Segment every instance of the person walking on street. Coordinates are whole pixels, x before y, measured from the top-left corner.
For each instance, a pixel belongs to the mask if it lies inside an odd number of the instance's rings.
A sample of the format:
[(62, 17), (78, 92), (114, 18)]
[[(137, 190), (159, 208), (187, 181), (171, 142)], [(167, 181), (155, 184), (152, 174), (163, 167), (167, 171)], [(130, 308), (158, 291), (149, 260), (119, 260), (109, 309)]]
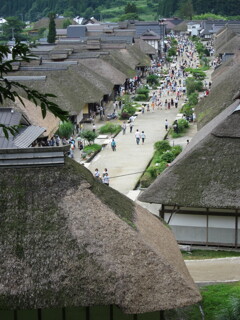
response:
[(113, 151), (116, 151), (116, 143), (114, 139), (112, 139), (111, 146)]
[(122, 125), (123, 136), (124, 134), (125, 136), (126, 131), (126, 127), (127, 127), (125, 120)]
[(93, 123), (92, 130), (95, 134), (96, 131), (96, 127), (95, 123)]
[(146, 136), (143, 130), (141, 134), (142, 143), (143, 145), (146, 138)]
[(107, 172), (106, 172), (103, 177), (102, 179), (103, 183), (104, 184), (108, 186), (109, 186), (109, 177)]
[(165, 128), (167, 132), (168, 129), (168, 120), (166, 118), (165, 123)]
[(94, 175), (96, 179), (100, 180), (100, 174), (98, 169), (96, 167)]
[(140, 140), (141, 136), (139, 130), (137, 129), (135, 133), (135, 136), (137, 145), (139, 145)]
[(134, 126), (132, 122), (131, 121), (129, 125), (130, 131), (131, 134), (132, 132), (133, 126)]

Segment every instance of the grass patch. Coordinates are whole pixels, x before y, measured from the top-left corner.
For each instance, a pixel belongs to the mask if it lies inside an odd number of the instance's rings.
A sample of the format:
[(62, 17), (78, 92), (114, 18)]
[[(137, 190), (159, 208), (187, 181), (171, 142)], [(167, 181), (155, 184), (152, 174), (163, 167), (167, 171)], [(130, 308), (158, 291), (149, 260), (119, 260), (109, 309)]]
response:
[(120, 132), (121, 130), (121, 125), (117, 125), (110, 122), (108, 124), (107, 122), (104, 126), (100, 127), (99, 132), (99, 133), (104, 134), (108, 133), (112, 134), (116, 134)]
[(83, 148), (83, 152), (89, 154), (96, 152), (100, 150), (101, 150), (102, 146), (98, 144), (91, 144), (93, 145), (88, 145)]
[(192, 250), (191, 253), (187, 252), (182, 252), (183, 258), (186, 260), (193, 260), (197, 259), (201, 260), (206, 259), (222, 258), (231, 257), (238, 257), (240, 256), (240, 252), (230, 251), (225, 251), (219, 250), (215, 251), (211, 250)]

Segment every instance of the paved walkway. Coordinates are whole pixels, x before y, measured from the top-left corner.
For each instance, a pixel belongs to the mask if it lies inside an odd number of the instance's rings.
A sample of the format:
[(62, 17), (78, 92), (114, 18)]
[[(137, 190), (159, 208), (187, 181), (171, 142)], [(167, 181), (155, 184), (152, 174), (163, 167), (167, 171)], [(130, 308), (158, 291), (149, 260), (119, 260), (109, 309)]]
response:
[(184, 260), (192, 277), (196, 283), (203, 284), (209, 284), (219, 282), (227, 282), (240, 281), (240, 257), (235, 257), (231, 258), (221, 258), (217, 259), (197, 260)]

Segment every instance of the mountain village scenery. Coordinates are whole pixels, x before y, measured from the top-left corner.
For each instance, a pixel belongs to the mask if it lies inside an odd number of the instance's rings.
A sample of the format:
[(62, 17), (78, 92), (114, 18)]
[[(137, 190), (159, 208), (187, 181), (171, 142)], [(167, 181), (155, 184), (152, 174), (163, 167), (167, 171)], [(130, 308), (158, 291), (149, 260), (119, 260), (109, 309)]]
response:
[(0, 320), (222, 320), (240, 320), (240, 178), (239, 158), (240, 147), (240, 0), (101, 0), (1, 0), (0, 15), (0, 253)]

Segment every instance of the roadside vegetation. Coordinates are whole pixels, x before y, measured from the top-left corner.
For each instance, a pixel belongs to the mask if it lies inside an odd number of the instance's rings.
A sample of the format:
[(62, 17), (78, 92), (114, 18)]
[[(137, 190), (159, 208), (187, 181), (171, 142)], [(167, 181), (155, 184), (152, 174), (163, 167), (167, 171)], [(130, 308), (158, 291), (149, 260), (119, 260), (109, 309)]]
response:
[(160, 174), (168, 167), (169, 163), (170, 163), (176, 158), (178, 154), (180, 154), (182, 150), (181, 146), (175, 145), (177, 146), (170, 146), (169, 142), (165, 140), (162, 140), (155, 143), (154, 146), (155, 151), (152, 159), (148, 167), (143, 175), (140, 180), (140, 186), (143, 188), (147, 188), (157, 177)]
[(99, 133), (102, 134), (109, 134), (113, 135), (114, 134), (118, 134), (121, 130), (121, 125), (118, 125), (111, 122), (109, 122), (99, 128)]

